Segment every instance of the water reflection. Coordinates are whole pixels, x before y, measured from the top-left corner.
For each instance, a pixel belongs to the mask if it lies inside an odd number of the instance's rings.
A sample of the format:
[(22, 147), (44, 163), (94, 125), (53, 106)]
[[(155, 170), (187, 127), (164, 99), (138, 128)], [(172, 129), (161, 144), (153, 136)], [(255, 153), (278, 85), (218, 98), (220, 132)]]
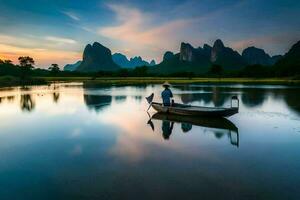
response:
[(286, 94), (284, 98), (286, 102), (289, 107), (290, 108), (296, 112), (300, 115), (300, 94), (294, 93), (290, 94)]
[(8, 96), (6, 97), (8, 101), (8, 102), (12, 103), (14, 101), (15, 97), (16, 96)]
[(246, 92), (245, 90), (242, 94), (241, 99), (244, 105), (251, 108), (251, 107), (255, 107), (260, 106), (264, 103), (266, 94), (266, 90), (262, 89), (252, 88), (248, 88)]
[(168, 120), (162, 120), (162, 128), (161, 126), (162, 131), (162, 135), (165, 140), (168, 140), (170, 136), (172, 133), (173, 128), (174, 124), (175, 123)]
[(269, 97), (273, 98), (274, 97), (278, 99), (283, 100), (289, 108), (299, 114), (300, 114), (300, 91), (299, 87), (273, 86), (242, 86), (233, 86), (231, 85), (227, 86), (219, 85), (217, 86), (201, 85), (179, 86), (174, 87), (177, 91), (180, 101), (186, 104), (198, 104), (208, 106), (226, 106), (231, 96), (235, 95), (239, 97), (242, 103), (242, 105), (250, 109), (252, 108), (261, 107)]
[(300, 138), (299, 115), (300, 117), (300, 88), (284, 87), (230, 86), (185, 86), (173, 88), (176, 101), (210, 106), (230, 104), (229, 97), (236, 95), (241, 99), (240, 113), (229, 118), (231, 120), (221, 119), (199, 118), (155, 114), (148, 124), (144, 123), (149, 119), (145, 112), (148, 106), (144, 97), (154, 92), (158, 101), (162, 86), (137, 87), (133, 86), (119, 87), (88, 87), (77, 84), (75, 87), (67, 85), (58, 87), (39, 86), (23, 89), (15, 86), (13, 90), (0, 89), (0, 129), (0, 184), (7, 187), (0, 187), (0, 196), (9, 199), (49, 199), (49, 192), (54, 195), (50, 199), (75, 199), (81, 197), (87, 199), (108, 198), (117, 195), (125, 199), (148, 198), (182, 199), (189, 197), (196, 199), (203, 197), (209, 199), (249, 199), (247, 194), (255, 194), (254, 199), (299, 199), (298, 184), (300, 180), (299, 170), (300, 166), (299, 154)]
[(92, 95), (84, 94), (84, 101), (85, 103), (88, 108), (93, 110), (97, 112), (101, 111), (104, 108), (110, 105), (112, 101), (112, 96), (108, 95)]
[(54, 103), (58, 103), (58, 101), (60, 96), (59, 92), (53, 92), (53, 101)]
[(141, 102), (143, 99), (144, 98), (140, 95), (136, 95), (135, 97), (134, 95), (134, 99), (138, 102)]
[(169, 139), (174, 127), (174, 123), (180, 123), (181, 127), (182, 133), (186, 133), (191, 130), (193, 125), (196, 126), (200, 126), (205, 128), (209, 128), (209, 130), (213, 132), (216, 138), (219, 139), (226, 135), (227, 135), (229, 139), (231, 144), (238, 147), (239, 145), (239, 134), (238, 129), (234, 123), (225, 118), (209, 118), (189, 116), (183, 116), (170, 114), (156, 113), (150, 119), (147, 123), (151, 126), (152, 130), (156, 129), (155, 128), (152, 119), (156, 120), (160, 120), (162, 123), (161, 127), (163, 139)]
[(122, 103), (126, 101), (127, 97), (126, 95), (117, 95), (119, 96), (115, 96), (115, 98), (114, 98), (117, 103)]
[(34, 111), (35, 105), (35, 101), (33, 100), (31, 95), (29, 94), (23, 94), (22, 96), (21, 94), (20, 103), (20, 107), (22, 111), (31, 112), (33, 109)]

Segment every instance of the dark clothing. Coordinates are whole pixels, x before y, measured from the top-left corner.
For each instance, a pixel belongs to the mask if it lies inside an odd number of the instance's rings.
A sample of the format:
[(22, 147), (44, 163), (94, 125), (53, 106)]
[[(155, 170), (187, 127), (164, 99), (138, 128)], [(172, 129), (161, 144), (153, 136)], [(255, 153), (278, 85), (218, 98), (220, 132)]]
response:
[(165, 106), (169, 106), (171, 105), (171, 101), (170, 100), (173, 96), (173, 95), (170, 89), (168, 88), (166, 88), (161, 94), (162, 99), (163, 101), (163, 105)]

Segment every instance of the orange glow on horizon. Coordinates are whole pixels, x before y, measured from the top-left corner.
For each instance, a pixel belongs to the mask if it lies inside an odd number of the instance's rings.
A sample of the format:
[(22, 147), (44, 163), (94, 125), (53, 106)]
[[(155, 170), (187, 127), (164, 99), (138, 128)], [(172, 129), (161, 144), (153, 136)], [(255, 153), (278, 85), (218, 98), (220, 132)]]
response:
[(60, 65), (62, 68), (65, 64), (69, 63), (73, 63), (81, 59), (82, 56), (81, 53), (72, 51), (52, 50), (48, 49), (40, 49), (32, 48), (34, 49), (26, 48), (16, 47), (9, 45), (0, 44), (0, 59), (3, 60), (12, 60), (14, 64), (18, 64), (18, 57), (23, 56), (28, 56), (32, 57), (35, 61), (35, 66), (37, 67), (46, 68), (52, 64), (52, 63), (56, 63)]

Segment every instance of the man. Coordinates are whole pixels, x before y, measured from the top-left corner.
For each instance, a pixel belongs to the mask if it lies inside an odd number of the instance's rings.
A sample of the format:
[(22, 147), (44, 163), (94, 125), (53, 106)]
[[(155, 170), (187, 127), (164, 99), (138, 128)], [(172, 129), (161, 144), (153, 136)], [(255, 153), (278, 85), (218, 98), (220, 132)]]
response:
[(163, 85), (164, 88), (166, 88), (162, 91), (161, 96), (163, 101), (163, 105), (166, 106), (171, 106), (171, 102), (170, 99), (173, 98), (173, 95), (170, 89), (169, 90), (170, 84), (167, 82), (166, 81)]

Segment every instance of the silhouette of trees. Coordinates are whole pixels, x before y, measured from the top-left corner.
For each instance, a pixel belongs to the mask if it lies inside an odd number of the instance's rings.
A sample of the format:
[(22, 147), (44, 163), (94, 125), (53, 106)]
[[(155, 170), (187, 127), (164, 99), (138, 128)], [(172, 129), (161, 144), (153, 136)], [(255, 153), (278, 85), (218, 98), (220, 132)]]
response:
[(34, 64), (35, 64), (35, 63), (34, 59), (28, 56), (22, 56), (18, 58), (20, 65), (20, 66), (25, 68), (32, 69)]
[(59, 64), (51, 64), (51, 65), (48, 69), (54, 74), (55, 74), (59, 73), (60, 69), (58, 65)]
[(209, 72), (209, 74), (220, 76), (222, 75), (223, 71), (223, 67), (221, 65), (213, 64), (210, 69)]
[(28, 56), (22, 56), (18, 58), (22, 71), (21, 73), (21, 77), (22, 79), (26, 79), (30, 74), (31, 69), (35, 68), (33, 66), (35, 63), (34, 59)]
[(10, 60), (1, 60), (0, 58), (0, 66), (2, 64), (9, 65), (13, 65), (12, 61)]

